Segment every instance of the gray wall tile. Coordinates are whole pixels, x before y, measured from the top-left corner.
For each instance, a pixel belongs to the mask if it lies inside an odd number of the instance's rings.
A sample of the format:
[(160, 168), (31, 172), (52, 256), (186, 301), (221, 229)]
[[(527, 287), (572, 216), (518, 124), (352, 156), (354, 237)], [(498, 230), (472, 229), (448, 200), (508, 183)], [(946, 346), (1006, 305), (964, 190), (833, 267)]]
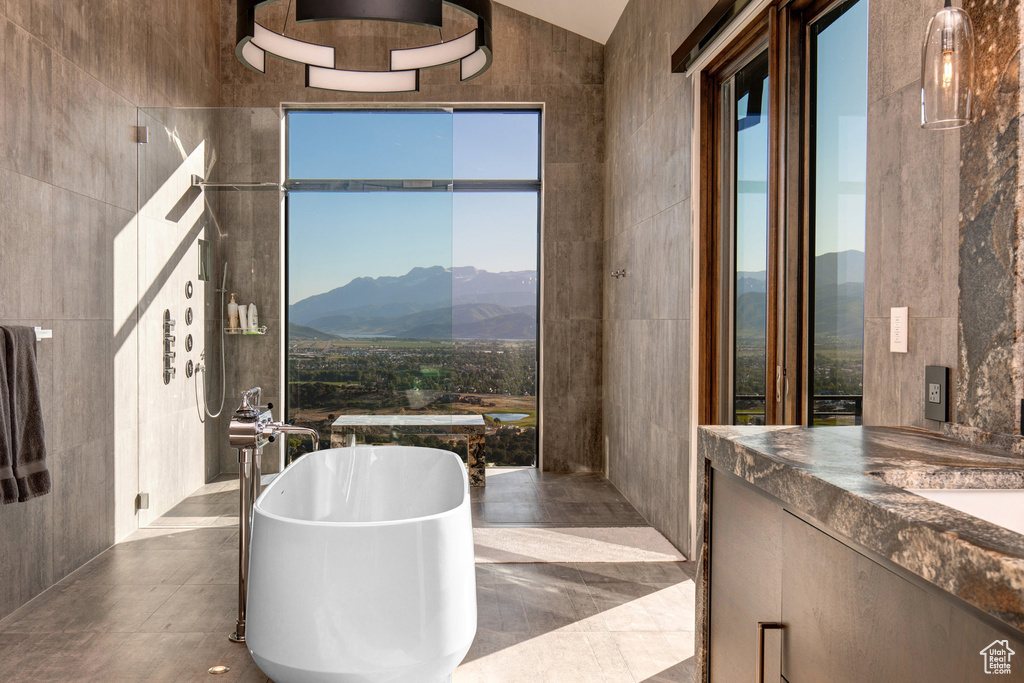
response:
[(669, 56), (708, 8), (683, 6), (658, 0), (633, 0), (626, 8), (606, 48), (606, 165), (605, 270), (627, 268), (626, 279), (611, 280), (607, 275), (604, 330), (606, 387), (604, 442), (609, 479), (657, 529), (685, 553), (688, 545), (689, 332), (691, 276), (690, 187), (692, 108), (690, 79), (670, 72)]
[(0, 540), (4, 548), (20, 550), (0, 554), (0, 616), (4, 616), (89, 559), (138, 524), (130, 506), (137, 491), (139, 363), (135, 350), (140, 298), (135, 263), (138, 253), (137, 191), (138, 151), (133, 134), (138, 108), (160, 103), (181, 106), (212, 105), (218, 103), (220, 4), (189, 1), (187, 9), (169, 5), (141, 13), (131, 0), (112, 0), (106, 3), (8, 0), (0, 11), (0, 321), (53, 328), (54, 338), (38, 344), (43, 410), (53, 485), (52, 493), (28, 502), (0, 507)]

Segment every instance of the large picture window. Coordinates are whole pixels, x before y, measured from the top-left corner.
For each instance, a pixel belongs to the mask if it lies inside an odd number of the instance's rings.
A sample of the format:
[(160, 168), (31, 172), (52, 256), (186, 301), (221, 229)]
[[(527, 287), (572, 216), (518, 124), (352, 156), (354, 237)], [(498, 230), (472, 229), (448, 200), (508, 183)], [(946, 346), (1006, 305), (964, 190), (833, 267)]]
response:
[[(334, 421), (350, 415), (482, 415), (487, 425), (487, 462), (493, 465), (536, 465), (537, 446), (538, 290), (541, 113), (533, 111), (300, 111), (289, 112), (287, 123), (287, 409), (289, 419), (318, 429), (327, 441)], [(400, 443), (459, 449), (454, 438), (442, 435), (402, 435)], [(289, 458), (303, 451), (299, 440), (289, 446)]]

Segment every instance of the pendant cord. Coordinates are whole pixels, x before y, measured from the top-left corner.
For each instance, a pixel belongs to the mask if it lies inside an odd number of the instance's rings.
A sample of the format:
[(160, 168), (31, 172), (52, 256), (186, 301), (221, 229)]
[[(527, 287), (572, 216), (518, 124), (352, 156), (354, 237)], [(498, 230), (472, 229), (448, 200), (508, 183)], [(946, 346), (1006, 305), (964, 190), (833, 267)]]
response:
[(291, 14), (292, 0), (289, 0), (285, 16), (284, 25), (281, 31), (282, 35), (284, 34), (288, 24), (288, 20)]

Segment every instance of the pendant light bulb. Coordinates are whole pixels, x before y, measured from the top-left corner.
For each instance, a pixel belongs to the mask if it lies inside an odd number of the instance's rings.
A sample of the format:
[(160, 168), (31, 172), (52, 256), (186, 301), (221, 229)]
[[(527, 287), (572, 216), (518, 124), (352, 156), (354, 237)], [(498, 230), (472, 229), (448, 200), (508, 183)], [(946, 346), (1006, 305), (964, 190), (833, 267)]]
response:
[(931, 129), (945, 129), (965, 126), (973, 120), (974, 41), (972, 24), (965, 10), (951, 6), (950, 0), (946, 0), (945, 6), (929, 22), (922, 50), (922, 126)]

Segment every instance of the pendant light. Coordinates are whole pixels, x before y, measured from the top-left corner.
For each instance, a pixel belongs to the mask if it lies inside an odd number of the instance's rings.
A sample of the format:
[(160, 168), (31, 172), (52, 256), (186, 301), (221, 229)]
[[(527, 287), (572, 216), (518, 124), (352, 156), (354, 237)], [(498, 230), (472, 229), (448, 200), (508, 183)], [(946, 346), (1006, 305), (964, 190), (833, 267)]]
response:
[(236, 0), (236, 56), (243, 65), (258, 73), (266, 73), (266, 54), (305, 65), (307, 87), (335, 91), (369, 93), (394, 93), (419, 91), (420, 70), (459, 63), (461, 81), (466, 82), (484, 73), (492, 63), (491, 42), (491, 0), (313, 0), (295, 0), (295, 16), (298, 23), (333, 20), (373, 20), (402, 22), (441, 29), (442, 5), (449, 5), (477, 19), (477, 27), (456, 39), (425, 46), (391, 50), (389, 69), (385, 71), (358, 71), (339, 68), (335, 61), (335, 48), (295, 39), (274, 31), (256, 22), (255, 9), (279, 0)]
[(929, 22), (922, 49), (922, 127), (929, 129), (946, 129), (964, 127), (973, 120), (974, 46), (973, 27), (969, 16), (963, 9), (951, 6), (951, 0), (945, 0), (945, 5)]

